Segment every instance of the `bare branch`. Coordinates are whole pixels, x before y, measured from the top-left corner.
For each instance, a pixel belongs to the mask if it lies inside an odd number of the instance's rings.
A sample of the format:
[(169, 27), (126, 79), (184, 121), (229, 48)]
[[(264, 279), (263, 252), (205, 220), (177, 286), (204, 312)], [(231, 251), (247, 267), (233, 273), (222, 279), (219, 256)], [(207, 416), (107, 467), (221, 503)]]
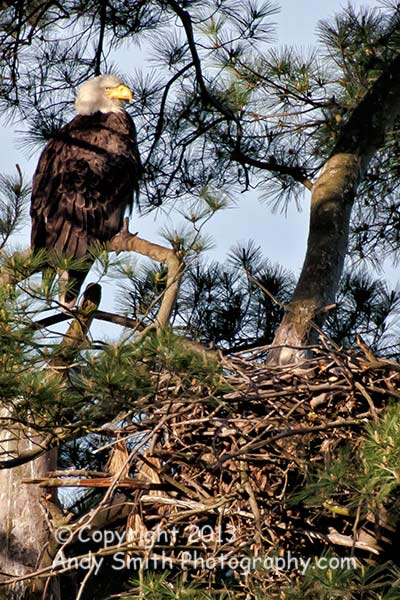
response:
[(156, 329), (162, 329), (167, 326), (175, 304), (184, 267), (183, 257), (176, 251), (148, 241), (130, 233), (127, 229), (127, 220), (123, 231), (113, 238), (109, 244), (109, 249), (116, 251), (133, 251), (148, 257), (161, 263), (166, 263), (168, 270), (167, 285), (162, 297), (161, 305), (157, 316), (155, 325)]

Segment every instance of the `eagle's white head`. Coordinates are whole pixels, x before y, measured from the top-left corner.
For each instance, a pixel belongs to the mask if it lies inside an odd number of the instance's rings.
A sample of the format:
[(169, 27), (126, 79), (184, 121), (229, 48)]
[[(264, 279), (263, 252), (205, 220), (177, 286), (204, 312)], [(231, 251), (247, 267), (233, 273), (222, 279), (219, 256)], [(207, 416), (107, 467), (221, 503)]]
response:
[(82, 115), (89, 115), (98, 112), (106, 113), (111, 112), (124, 112), (123, 101), (132, 101), (133, 95), (131, 90), (123, 83), (121, 79), (113, 75), (105, 74), (93, 78), (87, 81), (80, 86), (76, 97), (75, 106), (77, 114)]

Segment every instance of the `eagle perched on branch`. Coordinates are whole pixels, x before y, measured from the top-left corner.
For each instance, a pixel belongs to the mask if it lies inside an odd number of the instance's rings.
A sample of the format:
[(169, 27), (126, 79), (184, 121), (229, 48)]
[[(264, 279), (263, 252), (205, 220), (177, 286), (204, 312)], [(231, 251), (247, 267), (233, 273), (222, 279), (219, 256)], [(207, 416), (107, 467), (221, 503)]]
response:
[[(86, 257), (91, 246), (97, 242), (105, 243), (118, 233), (122, 227), (125, 210), (132, 205), (141, 172), (140, 158), (137, 146), (135, 126), (129, 114), (125, 111), (124, 102), (132, 102), (133, 92), (118, 78), (112, 75), (102, 75), (84, 82), (78, 91), (75, 103), (77, 115), (48, 142), (40, 157), (33, 181), (31, 208), (32, 226), (31, 243), (33, 250), (46, 249), (67, 257), (80, 259)], [(70, 307), (74, 305), (81, 286), (91, 265), (90, 257), (85, 271), (72, 270), (68, 272), (68, 282), (63, 302)]]

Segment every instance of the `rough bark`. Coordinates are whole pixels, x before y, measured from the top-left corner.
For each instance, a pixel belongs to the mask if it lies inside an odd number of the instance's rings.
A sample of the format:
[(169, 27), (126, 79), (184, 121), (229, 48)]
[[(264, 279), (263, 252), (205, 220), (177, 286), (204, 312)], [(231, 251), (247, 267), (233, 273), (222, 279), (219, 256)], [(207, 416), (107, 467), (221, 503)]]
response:
[(323, 324), (326, 314), (323, 308), (334, 302), (343, 268), (348, 245), (351, 212), (358, 186), (374, 154), (383, 145), (386, 133), (392, 128), (396, 118), (400, 113), (400, 56), (397, 56), (377, 80), (354, 111), (342, 131), (336, 146), (313, 187), (311, 202), (310, 224), (306, 255), (301, 274), (292, 299), (285, 311), (285, 315), (274, 339), (275, 349), (270, 352), (269, 362), (276, 364), (296, 363), (306, 355), (305, 346), (315, 341), (319, 327)]
[[(0, 581), (8, 579), (12, 576), (18, 578), (36, 570), (39, 564), (44, 565), (50, 564), (51, 558), (48, 552), (51, 533), (49, 528), (50, 514), (54, 508), (51, 497), (46, 495), (46, 491), (41, 488), (20, 484), (24, 478), (43, 476), (55, 468), (57, 455), (55, 449), (30, 462), (13, 469), (4, 469), (0, 471)], [(40, 599), (42, 595), (42, 583), (33, 584), (29, 579), (0, 587), (0, 600), (33, 600)], [(0, 443), (2, 450), (14, 455), (34, 448), (40, 441), (37, 436), (32, 438), (28, 434), (24, 435), (18, 429), (13, 432), (9, 430), (2, 434)], [(54, 581), (48, 591), (47, 599), (55, 600), (59, 598), (58, 582)]]

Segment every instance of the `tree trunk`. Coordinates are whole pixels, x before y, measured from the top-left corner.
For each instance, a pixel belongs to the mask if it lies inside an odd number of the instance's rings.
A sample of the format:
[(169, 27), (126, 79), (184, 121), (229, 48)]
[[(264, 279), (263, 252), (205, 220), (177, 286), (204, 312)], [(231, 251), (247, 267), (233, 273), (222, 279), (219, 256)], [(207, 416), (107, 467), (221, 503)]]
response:
[(306, 255), (301, 274), (292, 299), (286, 308), (284, 317), (274, 339), (275, 348), (270, 353), (268, 361), (274, 364), (298, 363), (307, 356), (306, 345), (316, 342), (318, 329), (323, 324), (326, 314), (324, 308), (334, 302), (343, 268), (348, 245), (351, 212), (358, 185), (375, 153), (384, 143), (386, 132), (392, 128), (396, 118), (400, 113), (400, 56), (397, 56), (377, 80), (354, 111), (343, 129), (336, 145), (322, 172), (313, 187), (311, 203), (310, 226)]
[[(20, 483), (24, 479), (45, 477), (49, 471), (56, 469), (57, 450), (55, 449), (31, 461), (17, 467), (0, 470), (0, 582), (11, 578), (23, 576), (50, 564), (52, 559), (50, 548), (52, 535), (49, 526), (49, 510), (52, 496), (45, 497), (47, 491), (37, 486)], [(39, 600), (42, 596), (44, 580), (32, 581), (28, 579), (10, 585), (0, 586), (0, 600)], [(35, 440), (23, 435), (21, 430), (3, 431), (0, 446), (3, 454), (10, 456), (17, 456), (36, 447)], [(58, 600), (59, 596), (57, 581), (52, 581), (46, 595), (47, 600)]]
[[(53, 495), (35, 485), (25, 484), (21, 480), (46, 478), (49, 471), (57, 470), (57, 447), (31, 461), (29, 454), (38, 448), (49, 447), (39, 434), (24, 430), (22, 426), (11, 426), (0, 432), (0, 455), (5, 465), (14, 458), (23, 457), (27, 462), (14, 468), (0, 470), (0, 584), (12, 577), (24, 576), (40, 568), (45, 568), (52, 563), (58, 545), (52, 531), (62, 520), (62, 515), (54, 500)], [(75, 346), (78, 350), (84, 341), (101, 298), (101, 287), (97, 284), (89, 284), (84, 293), (76, 317), (72, 321), (63, 339), (62, 347), (65, 354), (66, 363), (60, 351), (56, 362), (60, 365), (67, 365)], [(42, 600), (46, 579), (35, 579), (35, 581), (25, 580), (5, 586), (0, 586), (0, 600)], [(45, 591), (45, 600), (59, 600), (60, 594), (57, 577), (52, 577)], [(0, 416), (5, 424), (10, 419), (10, 412), (5, 408)], [(57, 523), (50, 523), (55, 519)]]

